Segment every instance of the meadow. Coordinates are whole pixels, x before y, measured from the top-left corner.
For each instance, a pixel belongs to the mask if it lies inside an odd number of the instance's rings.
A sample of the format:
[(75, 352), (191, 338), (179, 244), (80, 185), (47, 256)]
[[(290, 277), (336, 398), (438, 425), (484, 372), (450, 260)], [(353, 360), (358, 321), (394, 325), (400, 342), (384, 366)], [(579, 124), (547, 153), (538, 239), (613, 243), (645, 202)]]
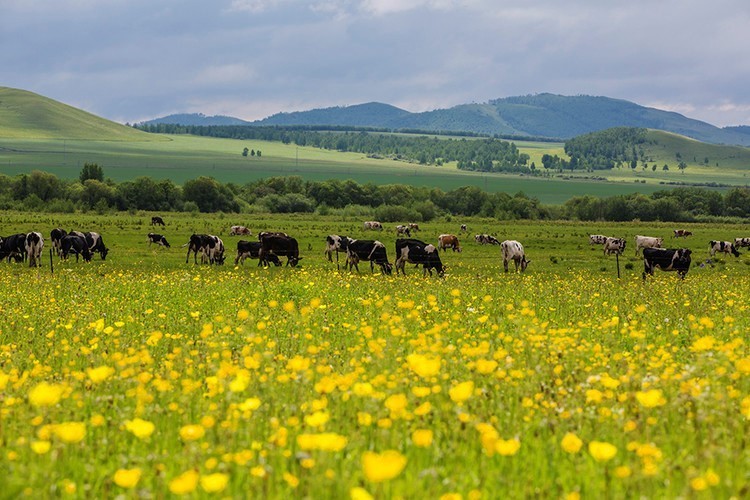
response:
[[(685, 225), (695, 236), (678, 244), (694, 249), (694, 266), (683, 282), (670, 272), (641, 281), (642, 262), (633, 256), (632, 235), (670, 236), (672, 225), (501, 222), (490, 220), (442, 220), (423, 225), (417, 236), (429, 242), (467, 222), (470, 234), (486, 232), (522, 241), (532, 262), (526, 274), (503, 273), (498, 247), (477, 245), (470, 236), (462, 238), (464, 252), (441, 255), (448, 268), (445, 278), (426, 277), (409, 265), (406, 277), (342, 271), (323, 259), (324, 235), (331, 233), (382, 239), (393, 259), (394, 230), (365, 234), (358, 219), (163, 214), (171, 250), (147, 245), (151, 214), (65, 215), (2, 213), (0, 235), (58, 227), (100, 231), (110, 251), (107, 260), (55, 262), (51, 274), (46, 250), (42, 268), (0, 262), (0, 283), (6, 299), (0, 303), (0, 466), (4, 497), (136, 498), (177, 496), (354, 498), (663, 497), (729, 498), (749, 495), (750, 348), (747, 342), (750, 259), (745, 251), (740, 258), (718, 258), (706, 266), (707, 240), (747, 236), (748, 226)], [(298, 268), (232, 266), (237, 238), (228, 236), (229, 226), (238, 223), (259, 230), (283, 230), (299, 238), (303, 259)], [(186, 265), (183, 245), (193, 231), (222, 235), (228, 250), (227, 266)], [(589, 232), (628, 237), (628, 248), (620, 259), (622, 278), (616, 278), (615, 260), (587, 243)]]

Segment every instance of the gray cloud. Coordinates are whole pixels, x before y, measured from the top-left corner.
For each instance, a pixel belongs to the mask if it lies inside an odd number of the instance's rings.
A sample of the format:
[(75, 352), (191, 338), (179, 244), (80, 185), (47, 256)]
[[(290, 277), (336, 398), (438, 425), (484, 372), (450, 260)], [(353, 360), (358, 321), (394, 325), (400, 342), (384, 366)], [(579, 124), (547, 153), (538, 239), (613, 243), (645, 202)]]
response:
[(750, 98), (745, 87), (750, 78), (750, 45), (746, 31), (750, 18), (750, 5), (744, 0), (634, 0), (630, 2), (533, 0), (524, 3), (487, 0), (165, 0), (0, 0), (0, 65), (3, 69), (2, 85), (28, 89), (117, 121), (137, 121), (174, 112), (224, 113), (252, 120), (277, 112), (381, 100), (415, 112), (513, 95), (541, 92), (606, 95), (679, 112), (720, 125), (750, 123)]

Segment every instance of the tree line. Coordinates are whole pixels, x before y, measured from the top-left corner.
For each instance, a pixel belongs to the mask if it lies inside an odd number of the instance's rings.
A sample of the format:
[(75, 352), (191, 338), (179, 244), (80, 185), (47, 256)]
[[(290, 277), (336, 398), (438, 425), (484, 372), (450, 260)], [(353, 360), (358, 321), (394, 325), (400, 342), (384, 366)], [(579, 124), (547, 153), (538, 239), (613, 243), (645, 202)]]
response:
[(524, 194), (490, 193), (473, 186), (446, 191), (437, 188), (392, 184), (388, 185), (362, 184), (349, 180), (307, 181), (298, 176), (266, 178), (242, 184), (221, 182), (204, 176), (189, 180), (179, 187), (169, 180), (155, 180), (145, 176), (119, 183), (104, 178), (103, 170), (95, 164), (86, 164), (77, 180), (61, 179), (50, 173), (39, 171), (14, 176), (0, 175), (0, 209), (53, 212), (95, 211), (101, 213), (112, 211), (158, 211), (272, 213), (311, 213), (371, 217), (387, 222), (404, 221), (428, 221), (437, 217), (470, 216), (490, 217), (503, 220), (524, 219), (565, 219), (615, 221), (695, 221), (723, 217), (750, 218), (750, 189), (741, 186), (724, 192), (689, 186), (660, 191), (651, 195), (635, 194), (599, 198), (592, 196), (573, 197), (561, 206), (542, 204), (538, 199)]

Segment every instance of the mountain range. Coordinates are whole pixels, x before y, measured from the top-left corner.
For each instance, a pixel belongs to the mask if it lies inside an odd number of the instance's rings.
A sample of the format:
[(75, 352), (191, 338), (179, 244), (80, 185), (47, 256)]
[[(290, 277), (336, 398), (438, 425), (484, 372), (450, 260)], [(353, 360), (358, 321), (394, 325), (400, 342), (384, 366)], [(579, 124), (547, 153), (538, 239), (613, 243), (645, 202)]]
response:
[(501, 98), (484, 103), (461, 104), (450, 108), (417, 113), (413, 113), (388, 104), (373, 102), (362, 104), (280, 113), (252, 122), (225, 116), (207, 116), (200, 114), (179, 114), (148, 121), (143, 123), (171, 123), (183, 125), (313, 126), (340, 126), (385, 128), (395, 130), (413, 130), (443, 132), (467, 132), (508, 137), (531, 137), (563, 140), (583, 134), (620, 126), (639, 127), (668, 131), (708, 143), (750, 146), (750, 127), (742, 126), (721, 128), (677, 113), (644, 106), (625, 100), (599, 96), (566, 96), (545, 93), (532, 95)]

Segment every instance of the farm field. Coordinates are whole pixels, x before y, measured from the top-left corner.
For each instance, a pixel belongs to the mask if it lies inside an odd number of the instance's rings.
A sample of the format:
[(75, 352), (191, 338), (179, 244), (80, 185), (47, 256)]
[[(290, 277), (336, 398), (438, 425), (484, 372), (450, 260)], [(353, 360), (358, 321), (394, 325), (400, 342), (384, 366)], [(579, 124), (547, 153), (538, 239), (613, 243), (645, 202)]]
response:
[[(666, 272), (642, 282), (642, 262), (633, 256), (633, 235), (663, 236), (670, 247), (673, 225), (503, 222), (475, 219), (423, 223), (417, 237), (430, 241), (466, 222), (470, 235), (462, 238), (463, 252), (441, 254), (448, 269), (445, 278), (426, 277), (407, 264), (407, 277), (372, 275), (364, 262), (361, 274), (341, 271), (323, 259), (324, 235), (335, 233), (382, 240), (393, 259), (394, 224), (381, 233), (364, 232), (359, 219), (163, 214), (167, 227), (152, 230), (148, 213), (101, 216), (6, 213), (0, 215), (0, 235), (37, 230), (46, 236), (53, 227), (99, 231), (110, 250), (107, 260), (55, 262), (51, 274), (46, 245), (42, 268), (0, 262), (0, 283), (8, 300), (0, 302), (0, 467), (5, 496), (107, 498), (182, 495), (236, 497), (386, 498), (613, 497), (745, 497), (750, 487), (750, 452), (746, 442), (750, 417), (750, 362), (749, 331), (750, 255), (717, 258), (706, 266), (708, 240), (750, 236), (746, 225), (680, 225), (695, 234), (677, 244), (693, 249), (693, 266), (684, 281)], [(246, 224), (252, 231), (283, 230), (298, 238), (303, 259), (298, 268), (258, 268), (251, 259), (243, 266), (232, 266), (237, 237), (227, 235), (231, 224)], [(221, 235), (229, 253), (226, 266), (186, 265), (184, 244), (193, 231)], [(477, 245), (470, 236), (481, 232), (522, 241), (532, 262), (525, 274), (503, 273), (499, 247)], [(620, 260), (622, 278), (616, 279), (615, 260), (587, 243), (590, 232), (626, 237), (629, 245)], [(145, 234), (153, 230), (169, 238), (171, 249), (148, 247)]]

